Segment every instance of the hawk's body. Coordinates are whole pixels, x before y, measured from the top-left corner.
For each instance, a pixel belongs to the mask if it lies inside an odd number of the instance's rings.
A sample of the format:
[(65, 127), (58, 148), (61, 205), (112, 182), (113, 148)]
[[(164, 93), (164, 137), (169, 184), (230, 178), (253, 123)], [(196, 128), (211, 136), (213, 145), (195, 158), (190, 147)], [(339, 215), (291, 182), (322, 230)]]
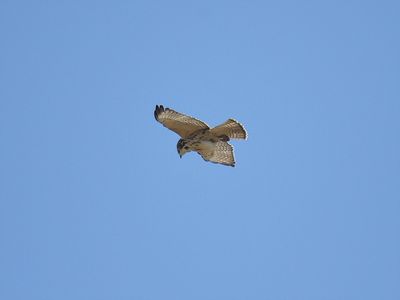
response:
[(238, 122), (232, 119), (227, 120), (226, 122), (216, 127), (211, 128), (205, 123), (192, 117), (184, 115), (173, 110), (162, 106), (157, 105), (154, 114), (156, 119), (166, 127), (174, 131), (182, 137), (178, 142), (177, 147), (178, 152), (181, 157), (187, 152), (194, 151), (200, 154), (204, 160), (231, 166), (235, 166), (233, 147), (228, 142), (231, 138), (236, 139), (247, 139), (247, 134), (243, 126)]

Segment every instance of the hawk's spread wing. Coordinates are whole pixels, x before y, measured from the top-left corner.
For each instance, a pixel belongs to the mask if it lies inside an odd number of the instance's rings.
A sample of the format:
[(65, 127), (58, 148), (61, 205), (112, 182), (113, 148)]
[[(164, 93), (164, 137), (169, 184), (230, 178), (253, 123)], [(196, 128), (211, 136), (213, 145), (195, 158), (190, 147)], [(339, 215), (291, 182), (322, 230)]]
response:
[(194, 118), (177, 112), (168, 108), (164, 108), (161, 104), (159, 107), (157, 104), (154, 113), (155, 119), (166, 127), (175, 132), (183, 138), (187, 138), (191, 134), (201, 129), (209, 129), (209, 126), (205, 123), (199, 120)]
[(202, 157), (204, 160), (225, 165), (234, 167), (235, 165), (235, 161), (233, 151), (233, 146), (226, 142), (222, 141), (218, 141), (217, 143), (209, 143), (207, 147), (205, 147), (199, 151), (198, 152)]
[(217, 136), (226, 136), (231, 139), (246, 139), (247, 137), (247, 133), (242, 124), (237, 121), (233, 119), (228, 119), (227, 121), (222, 124), (211, 129), (210, 132), (211, 133)]

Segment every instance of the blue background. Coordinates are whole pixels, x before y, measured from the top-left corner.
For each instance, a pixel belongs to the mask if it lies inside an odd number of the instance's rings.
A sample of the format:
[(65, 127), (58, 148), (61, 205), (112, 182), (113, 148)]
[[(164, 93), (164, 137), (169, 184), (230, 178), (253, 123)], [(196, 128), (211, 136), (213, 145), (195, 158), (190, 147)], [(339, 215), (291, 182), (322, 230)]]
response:
[[(2, 0), (0, 4), (1, 63), (0, 74), (0, 299), (257, 299), (400, 299), (400, 83), (400, 5), (397, 1), (23, 1)], [(249, 134), (248, 141), (234, 141), (237, 164), (235, 168), (206, 163), (194, 152), (180, 159), (176, 151), (177, 135), (154, 121), (153, 110), (157, 103), (217, 125), (232, 116), (243, 123)]]

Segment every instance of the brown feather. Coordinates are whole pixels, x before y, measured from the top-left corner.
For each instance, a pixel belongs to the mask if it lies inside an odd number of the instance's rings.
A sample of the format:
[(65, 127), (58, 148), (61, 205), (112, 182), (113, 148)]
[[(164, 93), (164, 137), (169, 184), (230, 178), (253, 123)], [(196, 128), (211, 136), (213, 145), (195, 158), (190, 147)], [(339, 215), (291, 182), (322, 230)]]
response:
[(242, 124), (233, 119), (230, 119), (225, 122), (224, 123), (213, 128), (209, 131), (213, 134), (220, 137), (226, 136), (232, 139), (247, 139), (247, 133)]
[(159, 106), (157, 105), (154, 112), (154, 115), (157, 121), (159, 122), (169, 129), (175, 132), (183, 138), (187, 138), (188, 137), (195, 132), (202, 129), (209, 129), (209, 126), (205, 123), (197, 119), (177, 112), (169, 108), (165, 108), (161, 105)]
[(234, 167), (235, 165), (235, 161), (234, 157), (233, 146), (226, 142), (220, 141), (216, 142), (218, 143), (213, 143), (212, 146), (202, 148), (198, 152), (202, 157), (204, 160), (225, 165)]

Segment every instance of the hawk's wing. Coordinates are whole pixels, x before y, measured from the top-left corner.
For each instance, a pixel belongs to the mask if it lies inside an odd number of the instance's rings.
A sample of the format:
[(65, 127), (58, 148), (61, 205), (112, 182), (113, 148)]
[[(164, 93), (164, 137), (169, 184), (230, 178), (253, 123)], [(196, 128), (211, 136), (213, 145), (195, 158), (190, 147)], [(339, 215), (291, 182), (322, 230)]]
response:
[(207, 147), (204, 147), (200, 150), (198, 152), (202, 157), (204, 160), (225, 165), (234, 167), (235, 166), (235, 162), (233, 150), (233, 146), (226, 142), (222, 141), (218, 141), (217, 143), (208, 143)]
[(246, 139), (247, 137), (247, 133), (242, 124), (233, 119), (228, 119), (227, 121), (222, 124), (211, 129), (210, 132), (211, 133), (219, 137), (222, 136), (227, 136), (228, 138), (239, 139)]
[(175, 132), (183, 138), (187, 138), (191, 134), (201, 129), (209, 129), (209, 126), (205, 123), (199, 120), (194, 118), (177, 112), (168, 108), (164, 108), (161, 104), (159, 107), (157, 104), (154, 113), (155, 119), (166, 127)]

